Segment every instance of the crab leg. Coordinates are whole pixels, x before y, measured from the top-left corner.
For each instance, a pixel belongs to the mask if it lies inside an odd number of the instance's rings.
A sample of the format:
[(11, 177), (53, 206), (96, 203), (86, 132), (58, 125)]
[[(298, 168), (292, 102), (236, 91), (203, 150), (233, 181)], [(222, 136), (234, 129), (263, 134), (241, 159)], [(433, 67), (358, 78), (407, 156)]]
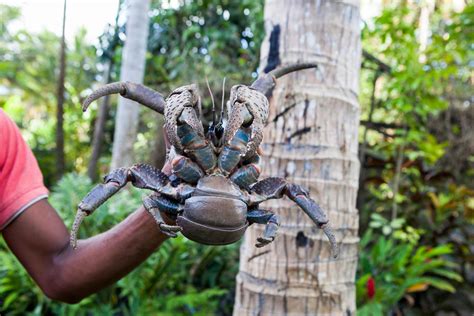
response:
[(280, 225), (280, 220), (279, 216), (269, 211), (260, 209), (250, 210), (247, 214), (247, 220), (251, 223), (266, 224), (266, 225), (263, 237), (256, 238), (258, 242), (255, 246), (259, 248), (264, 246), (270, 243), (275, 239), (277, 231)]
[(256, 183), (251, 189), (252, 193), (250, 197), (250, 204), (257, 204), (269, 199), (277, 199), (281, 198), (285, 195), (295, 202), (312, 220), (319, 228), (321, 228), (328, 238), (331, 245), (332, 252), (335, 258), (338, 254), (338, 247), (334, 236), (331, 230), (328, 226), (328, 220), (322, 209), (314, 200), (310, 198), (309, 193), (299, 185), (288, 183), (285, 179), (272, 177), (265, 179)]
[(90, 104), (101, 97), (119, 93), (123, 97), (137, 102), (159, 113), (163, 114), (164, 112), (165, 102), (163, 96), (159, 93), (143, 85), (130, 82), (116, 82), (105, 85), (94, 91), (83, 101), (83, 111), (86, 111)]
[(70, 240), (73, 248), (76, 248), (77, 242), (77, 233), (81, 222), (84, 217), (91, 214), (101, 205), (129, 182), (135, 187), (153, 190), (162, 193), (172, 195), (176, 195), (176, 189), (169, 184), (169, 177), (156, 168), (145, 164), (137, 164), (129, 168), (120, 168), (114, 170), (104, 177), (104, 183), (96, 186), (89, 192), (79, 204), (77, 214), (72, 228)]
[(226, 176), (230, 174), (237, 166), (241, 160), (245, 153), (249, 139), (249, 135), (244, 129), (239, 128), (233, 137), (223, 149), (219, 156), (218, 161), (219, 170)]
[(177, 155), (171, 162), (174, 174), (187, 183), (196, 184), (200, 178), (204, 176), (204, 173), (199, 165), (194, 162), (190, 159), (181, 155)]
[(276, 84), (276, 79), (277, 79), (289, 73), (305, 69), (313, 68), (317, 68), (317, 64), (313, 63), (302, 63), (300, 64), (294, 64), (278, 68), (270, 72), (263, 75), (251, 84), (251, 88), (255, 89), (261, 92), (268, 97), (270, 96), (272, 91)]
[(207, 173), (210, 173), (212, 169), (216, 166), (217, 160), (214, 150), (211, 143), (202, 135), (186, 123), (178, 126), (177, 132), (180, 142), (181, 146), (184, 148), (184, 152), (194, 159), (199, 166)]
[(240, 188), (248, 190), (252, 184), (256, 183), (261, 172), (261, 168), (259, 163), (260, 161), (260, 155), (255, 155), (250, 161), (244, 162), (244, 166), (243, 166), (238, 169), (231, 175), (230, 179), (240, 187)]
[(159, 226), (161, 231), (165, 234), (173, 238), (177, 237), (177, 232), (183, 231), (180, 226), (171, 225), (167, 225), (164, 221), (160, 213), (162, 211), (170, 215), (175, 219), (180, 209), (180, 205), (176, 202), (172, 200), (165, 197), (154, 194), (155, 195), (148, 196), (143, 199), (143, 204), (145, 208), (153, 217)]

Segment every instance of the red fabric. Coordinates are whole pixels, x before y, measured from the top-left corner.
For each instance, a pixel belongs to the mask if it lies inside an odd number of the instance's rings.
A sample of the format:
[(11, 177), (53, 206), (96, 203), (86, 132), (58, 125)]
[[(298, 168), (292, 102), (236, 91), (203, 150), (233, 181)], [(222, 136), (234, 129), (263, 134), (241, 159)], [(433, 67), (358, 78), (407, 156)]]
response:
[(32, 152), (21, 136), (19, 129), (11, 119), (0, 108), (0, 229), (2, 229), (22, 211), (30, 204), (37, 200), (47, 196), (48, 191), (43, 183), (43, 178), (37, 162)]

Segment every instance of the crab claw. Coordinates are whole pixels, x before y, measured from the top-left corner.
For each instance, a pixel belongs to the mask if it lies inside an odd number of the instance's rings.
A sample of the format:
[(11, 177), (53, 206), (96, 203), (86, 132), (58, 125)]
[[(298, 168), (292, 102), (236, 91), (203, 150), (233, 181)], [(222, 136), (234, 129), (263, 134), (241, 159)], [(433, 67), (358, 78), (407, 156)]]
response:
[(263, 130), (267, 120), (269, 111), (269, 103), (267, 97), (262, 93), (250, 87), (243, 85), (232, 86), (230, 98), (228, 105), (228, 118), (224, 133), (223, 140), (224, 144), (227, 145), (231, 142), (238, 130), (242, 127), (249, 127), (251, 131), (250, 139), (247, 145), (246, 151), (243, 155), (244, 159), (252, 157), (256, 152), (263, 138)]
[(189, 125), (198, 135), (204, 137), (204, 130), (201, 122), (199, 118), (200, 114), (200, 100), (196, 85), (192, 84), (175, 89), (167, 98), (165, 108), (164, 110), (165, 122), (164, 126), (169, 142), (180, 152), (184, 151), (178, 133), (178, 125), (185, 123)]

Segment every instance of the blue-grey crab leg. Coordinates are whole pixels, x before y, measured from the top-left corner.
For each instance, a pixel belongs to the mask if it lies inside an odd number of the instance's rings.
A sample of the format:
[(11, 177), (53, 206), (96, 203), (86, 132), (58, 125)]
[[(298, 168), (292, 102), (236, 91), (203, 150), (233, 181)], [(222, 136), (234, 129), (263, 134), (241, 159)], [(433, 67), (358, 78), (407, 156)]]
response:
[(179, 194), (177, 189), (171, 186), (168, 176), (156, 168), (152, 166), (144, 164), (136, 164), (129, 168), (120, 168), (112, 171), (104, 177), (104, 183), (96, 186), (89, 192), (79, 204), (77, 214), (72, 228), (70, 240), (74, 249), (77, 245), (77, 233), (82, 219), (92, 213), (101, 205), (129, 182), (131, 182), (134, 187), (148, 189), (172, 196), (175, 196)]
[(250, 205), (257, 205), (262, 202), (269, 199), (277, 199), (281, 198), (285, 195), (295, 202), (311, 219), (318, 227), (322, 229), (325, 234), (328, 238), (330, 243), (332, 252), (334, 257), (337, 257), (339, 250), (334, 235), (328, 225), (328, 220), (322, 209), (314, 200), (310, 198), (309, 193), (299, 185), (288, 183), (285, 179), (281, 178), (271, 177), (258, 182), (252, 187), (249, 202)]
[(178, 126), (177, 133), (179, 140), (185, 154), (194, 159), (199, 166), (207, 173), (210, 173), (215, 166), (216, 166), (217, 160), (213, 147), (210, 141), (188, 124), (185, 123)]
[(277, 231), (280, 225), (280, 220), (279, 216), (269, 211), (260, 209), (254, 209), (247, 212), (247, 220), (251, 223), (266, 224), (264, 233), (262, 237), (257, 238), (257, 242), (256, 247), (260, 248), (270, 243), (275, 239)]
[(261, 172), (260, 161), (260, 156), (256, 154), (252, 159), (243, 162), (243, 166), (237, 169), (229, 178), (242, 189), (249, 190), (251, 186), (257, 182)]
[(242, 158), (245, 154), (248, 142), (249, 142), (249, 133), (243, 128), (239, 128), (230, 140), (225, 144), (223, 149), (219, 156), (218, 161), (218, 165), (220, 172), (226, 176), (233, 172), (234, 170), (241, 161)]
[(192, 184), (196, 184), (200, 178), (204, 176), (204, 172), (199, 165), (188, 158), (180, 155), (176, 155), (171, 162), (173, 171), (174, 174), (187, 183)]

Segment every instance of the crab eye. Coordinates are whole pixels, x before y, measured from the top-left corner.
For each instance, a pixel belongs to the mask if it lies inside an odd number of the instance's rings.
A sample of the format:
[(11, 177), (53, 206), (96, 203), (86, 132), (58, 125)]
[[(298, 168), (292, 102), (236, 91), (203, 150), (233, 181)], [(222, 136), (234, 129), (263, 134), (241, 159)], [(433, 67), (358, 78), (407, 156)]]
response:
[(224, 132), (224, 128), (222, 123), (218, 123), (215, 128), (215, 134), (218, 139), (222, 138)]

